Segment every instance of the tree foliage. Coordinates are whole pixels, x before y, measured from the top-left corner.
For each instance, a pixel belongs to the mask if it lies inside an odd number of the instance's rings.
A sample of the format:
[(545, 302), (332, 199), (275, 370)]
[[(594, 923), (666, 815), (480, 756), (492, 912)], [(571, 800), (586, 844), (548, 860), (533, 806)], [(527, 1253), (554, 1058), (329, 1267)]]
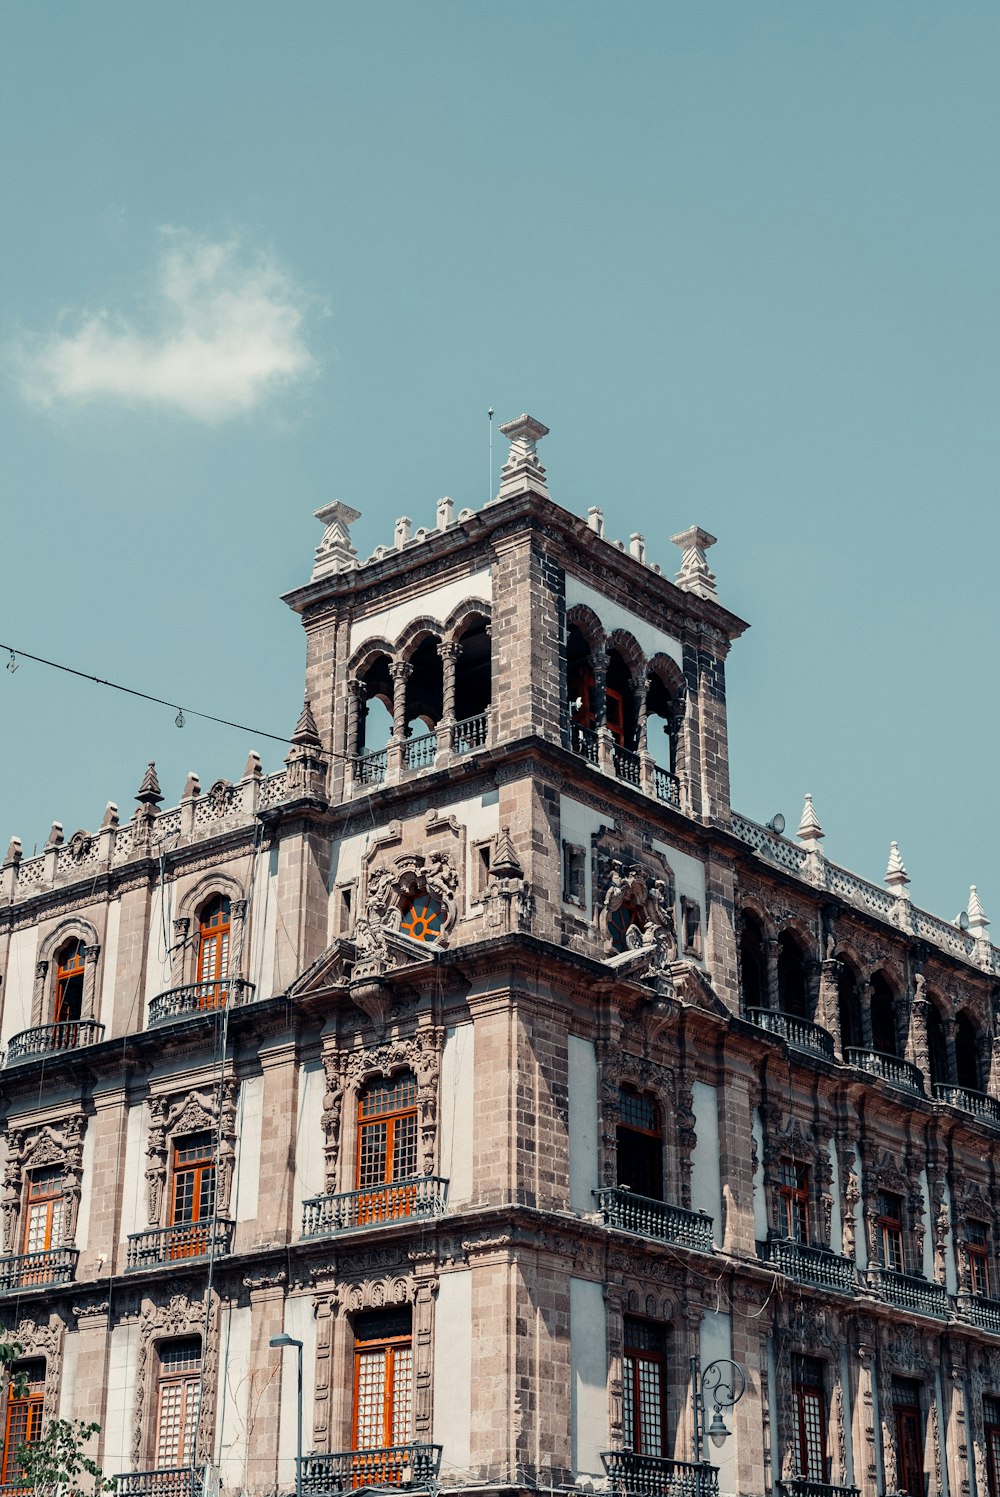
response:
[[(12, 1452), (12, 1465), (17, 1471), (16, 1481), (40, 1497), (93, 1497), (114, 1487), (113, 1480), (105, 1478), (99, 1464), (84, 1452), (86, 1444), (101, 1429), (99, 1424), (53, 1418), (48, 1421), (40, 1438)], [(25, 1397), (28, 1391), (27, 1378), (15, 1367), (24, 1350), (21, 1344), (9, 1338), (9, 1333), (0, 1326), (0, 1391), (14, 1397)]]

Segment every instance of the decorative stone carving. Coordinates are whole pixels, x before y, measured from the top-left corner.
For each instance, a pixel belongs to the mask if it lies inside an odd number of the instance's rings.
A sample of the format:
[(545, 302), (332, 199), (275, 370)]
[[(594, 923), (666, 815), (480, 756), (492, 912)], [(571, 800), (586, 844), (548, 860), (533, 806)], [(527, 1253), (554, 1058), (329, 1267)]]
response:
[(335, 1193), (338, 1187), (343, 1110), (349, 1095), (354, 1099), (366, 1082), (377, 1076), (388, 1076), (399, 1069), (410, 1068), (417, 1080), (421, 1173), (431, 1176), (434, 1172), (437, 1137), (438, 1087), (443, 1030), (434, 1028), (422, 1031), (410, 1038), (395, 1040), (357, 1051), (348, 1056), (332, 1054), (324, 1057), (326, 1081), (322, 1118), (324, 1133), (324, 1173), (327, 1192)]
[(62, 1194), (65, 1207), (61, 1214), (61, 1241), (52, 1243), (53, 1247), (67, 1247), (73, 1245), (81, 1192), (83, 1139), (87, 1120), (82, 1114), (74, 1114), (61, 1122), (25, 1129), (14, 1128), (8, 1131), (8, 1153), (4, 1171), (2, 1196), (0, 1206), (3, 1216), (4, 1252), (10, 1254), (17, 1252), (21, 1209), (25, 1175), (36, 1169), (55, 1167), (63, 1173)]
[(45, 1360), (45, 1378), (43, 1400), (43, 1412), (48, 1417), (54, 1417), (58, 1413), (61, 1385), (61, 1368), (64, 1342), (65, 1326), (62, 1320), (53, 1313), (47, 1323), (27, 1317), (19, 1321), (11, 1333), (10, 1340), (20, 1345), (23, 1359), (39, 1357)]
[(450, 853), (442, 849), (434, 849), (428, 853), (403, 853), (396, 857), (390, 867), (381, 862), (369, 870), (363, 915), (356, 920), (353, 935), (359, 953), (353, 974), (357, 977), (378, 976), (389, 965), (389, 954), (385, 939), (386, 932), (399, 932), (404, 911), (423, 893), (441, 902), (442, 910), (440, 931), (435, 933), (434, 946), (445, 947), (457, 917), (457, 893), (459, 878)]
[(191, 1133), (210, 1131), (218, 1141), (216, 1168), (216, 1208), (220, 1216), (225, 1216), (228, 1210), (234, 1171), (237, 1122), (238, 1083), (228, 1079), (222, 1083), (216, 1095), (196, 1090), (170, 1096), (153, 1095), (148, 1100), (150, 1119), (147, 1141), (147, 1164), (146, 1171), (149, 1226), (155, 1227), (161, 1224), (170, 1140)]
[(147, 1400), (152, 1401), (155, 1393), (155, 1356), (151, 1358), (150, 1351), (158, 1341), (195, 1334), (201, 1338), (203, 1375), (201, 1383), (201, 1403), (194, 1460), (197, 1465), (211, 1461), (214, 1443), (216, 1393), (218, 1380), (219, 1296), (212, 1291), (207, 1308), (203, 1298), (191, 1299), (185, 1294), (174, 1294), (164, 1303), (144, 1301), (139, 1324), (139, 1339), (132, 1424), (131, 1457), (133, 1469), (140, 1470), (142, 1462)]

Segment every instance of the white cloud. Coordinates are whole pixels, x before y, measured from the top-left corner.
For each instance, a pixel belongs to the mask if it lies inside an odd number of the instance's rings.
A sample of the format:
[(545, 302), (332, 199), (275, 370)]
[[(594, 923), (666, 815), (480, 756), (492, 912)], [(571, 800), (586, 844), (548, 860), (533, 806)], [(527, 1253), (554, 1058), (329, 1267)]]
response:
[(165, 406), (211, 424), (248, 412), (292, 381), (315, 373), (317, 366), (304, 341), (304, 319), (309, 299), (267, 254), (248, 252), (237, 238), (213, 242), (180, 230), (163, 230), (164, 245), (143, 324), (105, 309), (64, 318), (57, 333), (31, 336), (8, 352), (22, 395), (45, 406), (105, 398), (127, 404)]

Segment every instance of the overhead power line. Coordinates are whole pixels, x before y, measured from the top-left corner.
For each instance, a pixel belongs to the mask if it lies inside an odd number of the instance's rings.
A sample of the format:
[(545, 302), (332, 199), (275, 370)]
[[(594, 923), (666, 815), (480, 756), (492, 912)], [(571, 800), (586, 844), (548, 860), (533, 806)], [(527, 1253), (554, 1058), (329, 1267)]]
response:
[(176, 725), (183, 728), (185, 716), (192, 716), (285, 744), (293, 742), (288, 736), (275, 734), (190, 708), (182, 708), (178, 702), (156, 696), (18, 649), (7, 644), (0, 644), (0, 651), (6, 650), (9, 654), (7, 665), (8, 670), (16, 670), (19, 657), (31, 661), (156, 704), (175, 709), (177, 713)]

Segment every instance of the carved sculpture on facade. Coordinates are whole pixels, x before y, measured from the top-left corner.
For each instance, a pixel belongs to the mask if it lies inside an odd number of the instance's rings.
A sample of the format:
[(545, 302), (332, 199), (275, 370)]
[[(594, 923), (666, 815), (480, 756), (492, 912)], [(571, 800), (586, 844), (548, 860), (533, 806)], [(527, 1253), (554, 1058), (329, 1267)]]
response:
[(73, 1246), (81, 1191), (83, 1140), (87, 1120), (83, 1114), (73, 1114), (58, 1123), (9, 1130), (7, 1137), (8, 1151), (4, 1170), (2, 1198), (0, 1202), (3, 1218), (4, 1252), (10, 1254), (17, 1252), (19, 1228), (25, 1177), (35, 1170), (55, 1168), (61, 1172), (63, 1209), (60, 1215), (60, 1240), (52, 1243), (53, 1248)]
[[(430, 945), (445, 947), (457, 918), (458, 875), (449, 851), (437, 848), (427, 853), (407, 852), (398, 855), (390, 865), (379, 863), (368, 870), (363, 911), (355, 921), (352, 933), (357, 955), (354, 971), (355, 978), (378, 977), (389, 967), (391, 961), (386, 933), (410, 934)], [(407, 915), (411, 915), (411, 930), (407, 930)], [(428, 913), (422, 913), (422, 906), (427, 906)]]
[(627, 863), (615, 856), (603, 860), (598, 854), (598, 885), (604, 890), (596, 914), (596, 922), (608, 955), (619, 951), (614, 938), (613, 917), (624, 908), (630, 918), (624, 932), (626, 948), (633, 951), (652, 945), (659, 950), (663, 964), (677, 958), (677, 943), (674, 913), (674, 890), (672, 880), (651, 875), (639, 862)]
[(215, 1410), (218, 1380), (219, 1324), (220, 1299), (217, 1293), (209, 1291), (209, 1303), (200, 1295), (193, 1299), (181, 1292), (159, 1301), (144, 1300), (140, 1313), (131, 1436), (131, 1457), (133, 1470), (140, 1470), (147, 1416), (147, 1402), (155, 1399), (155, 1348), (159, 1342), (183, 1336), (197, 1335), (201, 1339), (202, 1357), (201, 1403), (197, 1425), (197, 1440), (194, 1452), (194, 1464), (203, 1464), (212, 1461), (215, 1433)]

